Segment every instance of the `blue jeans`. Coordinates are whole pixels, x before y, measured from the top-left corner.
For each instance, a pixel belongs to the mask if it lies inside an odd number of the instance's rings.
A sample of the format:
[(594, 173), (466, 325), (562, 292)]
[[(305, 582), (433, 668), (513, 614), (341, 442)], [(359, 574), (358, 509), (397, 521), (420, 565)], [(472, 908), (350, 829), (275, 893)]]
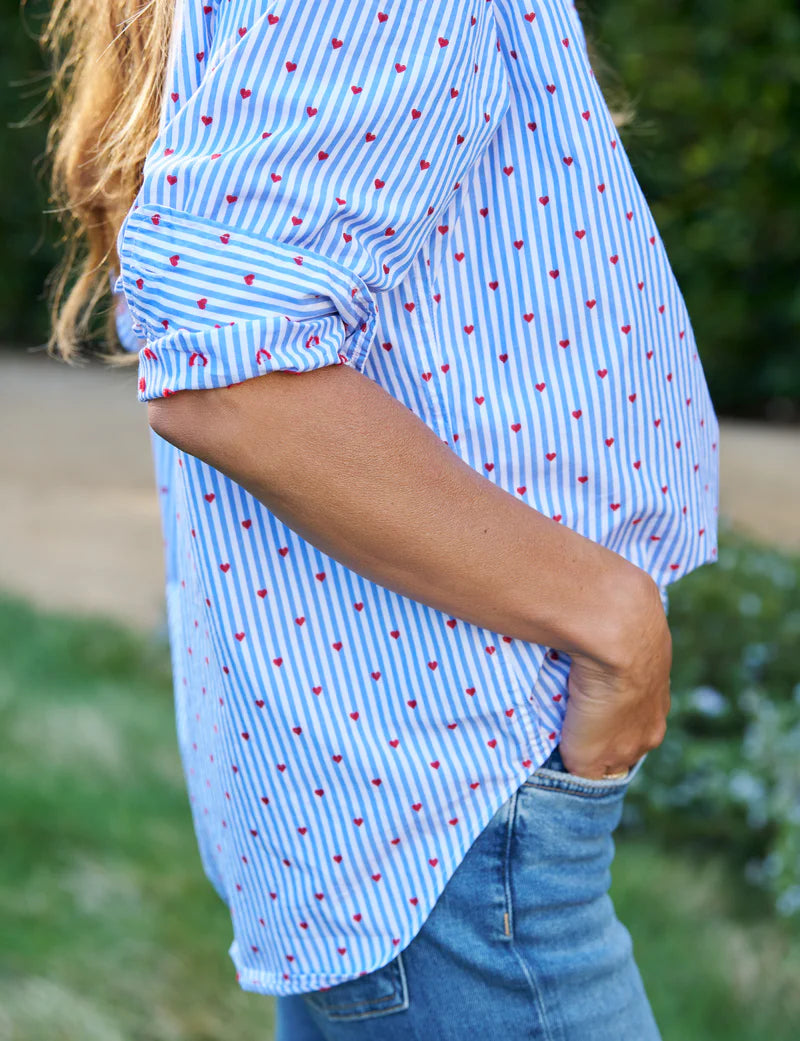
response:
[(612, 834), (620, 822), (624, 797), (645, 756), (622, 779), (598, 780), (578, 777), (565, 769), (558, 748), (505, 802), (467, 852), (416, 938), (386, 965), (369, 974), (324, 990), (276, 998), (277, 1041), (432, 1041), (466, 1041), (513, 1038), (517, 1041), (662, 1041), (633, 956), (631, 934), (617, 918), (608, 891), (615, 848)]

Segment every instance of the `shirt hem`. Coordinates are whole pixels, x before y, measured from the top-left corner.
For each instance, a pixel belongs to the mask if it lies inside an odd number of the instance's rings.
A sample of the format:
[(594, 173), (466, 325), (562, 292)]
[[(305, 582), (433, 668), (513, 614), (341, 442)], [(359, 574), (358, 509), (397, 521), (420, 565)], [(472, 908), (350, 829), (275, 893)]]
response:
[[(285, 976), (272, 971), (262, 971), (245, 967), (240, 956), (238, 943), (235, 938), (229, 948), (228, 953), (236, 969), (236, 980), (241, 990), (271, 996), (287, 996), (315, 991), (359, 978), (366, 973), (375, 972), (387, 965), (410, 945), (424, 926), (442, 892), (480, 834), (484, 831), (500, 808), (521, 786), (527, 778), (547, 760), (560, 739), (560, 729), (553, 731), (550, 724), (531, 713), (522, 713), (523, 721), (518, 724), (523, 730), (527, 753), (520, 762), (520, 769), (508, 778), (496, 797), (488, 803), (482, 819), (474, 833), (465, 833), (461, 846), (447, 875), (429, 903), (420, 906), (415, 917), (399, 938), (399, 942), (386, 958), (371, 969), (348, 973), (310, 973)], [(545, 750), (536, 752), (541, 746)], [(535, 732), (538, 725), (538, 738)]]

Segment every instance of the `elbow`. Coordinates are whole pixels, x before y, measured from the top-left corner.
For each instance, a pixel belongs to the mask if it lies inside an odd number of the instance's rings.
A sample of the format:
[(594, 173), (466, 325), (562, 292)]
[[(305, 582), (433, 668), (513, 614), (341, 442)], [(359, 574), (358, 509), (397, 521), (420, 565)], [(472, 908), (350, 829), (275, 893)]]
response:
[(147, 402), (149, 426), (157, 435), (177, 448), (190, 454), (202, 457), (203, 451), (202, 433), (206, 425), (202, 419), (196, 401), (198, 391), (186, 391)]
[(149, 400), (147, 404), (149, 426), (159, 437), (174, 443), (171, 435), (174, 425), (174, 417), (171, 399), (166, 397), (161, 399)]

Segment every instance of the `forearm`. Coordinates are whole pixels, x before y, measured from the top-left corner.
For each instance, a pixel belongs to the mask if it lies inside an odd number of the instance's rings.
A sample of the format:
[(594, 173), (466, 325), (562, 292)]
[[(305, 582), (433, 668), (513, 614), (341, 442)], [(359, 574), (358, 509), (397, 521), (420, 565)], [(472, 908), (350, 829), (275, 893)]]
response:
[(181, 449), (200, 458), (242, 486), (298, 534), (357, 573), (396, 592), (494, 632), (611, 662), (623, 649), (631, 601), (641, 597), (650, 577), (625, 559), (537, 511), (482, 476), (447, 447), (427, 425), (373, 381), (343, 364), (299, 374), (277, 372), (223, 389), (183, 392), (149, 405), (154, 430)]

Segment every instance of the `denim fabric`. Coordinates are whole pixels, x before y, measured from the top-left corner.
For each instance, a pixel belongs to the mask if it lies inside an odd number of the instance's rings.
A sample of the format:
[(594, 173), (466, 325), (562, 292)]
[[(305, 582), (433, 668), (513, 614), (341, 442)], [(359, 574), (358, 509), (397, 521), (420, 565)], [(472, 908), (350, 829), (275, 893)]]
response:
[(661, 1041), (634, 957), (630, 933), (617, 918), (608, 892), (615, 847), (612, 835), (620, 821), (625, 794), (647, 756), (643, 756), (622, 779), (601, 780), (582, 778), (565, 770), (557, 745), (548, 760), (530, 775), (494, 815), (447, 884), (428, 919), (410, 944), (381, 969), (322, 991), (277, 997), (277, 1041), (465, 1041), (481, 1035), (525, 1041)]

